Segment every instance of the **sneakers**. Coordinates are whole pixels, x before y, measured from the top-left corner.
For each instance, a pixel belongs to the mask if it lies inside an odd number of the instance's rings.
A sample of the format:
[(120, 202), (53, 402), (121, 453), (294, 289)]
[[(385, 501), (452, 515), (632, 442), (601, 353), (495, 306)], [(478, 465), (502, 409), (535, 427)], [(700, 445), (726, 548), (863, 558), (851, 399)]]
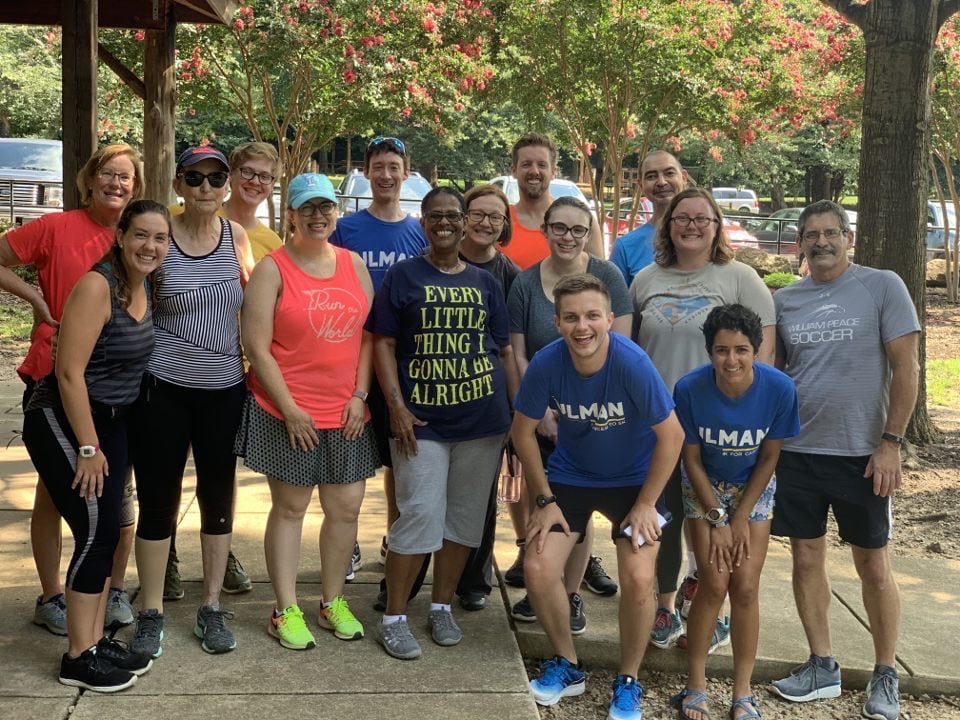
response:
[[(712, 654), (719, 648), (730, 644), (730, 625), (729, 616), (725, 616), (724, 620), (717, 619), (715, 627), (708, 650), (708, 654)], [(686, 650), (688, 645), (688, 637), (686, 633), (682, 633), (677, 639), (676, 644), (678, 648)]]
[(161, 643), (163, 636), (164, 616), (155, 609), (148, 609), (138, 613), (136, 621), (135, 635), (130, 647), (133, 653), (144, 654), (157, 659), (162, 653)]
[(101, 658), (106, 660), (118, 669), (132, 673), (137, 676), (143, 675), (152, 667), (153, 659), (150, 655), (134, 652), (124, 643), (113, 638), (104, 637), (97, 643), (96, 654)]
[(37, 597), (33, 619), (34, 624), (45, 628), (54, 635), (67, 636), (67, 631), (65, 597), (63, 593), (59, 593), (44, 602), (42, 596)]
[(633, 677), (626, 675), (618, 675), (613, 682), (613, 695), (608, 707), (607, 720), (642, 720), (641, 700), (643, 695), (643, 689)]
[(178, 558), (175, 550), (172, 547), (169, 552), (164, 581), (163, 596), (163, 601), (174, 601), (182, 599), (184, 595), (178, 564)]
[(109, 591), (104, 622), (104, 628), (110, 630), (115, 630), (119, 628), (133, 624), (135, 619), (133, 608), (130, 602), (128, 594), (125, 590), (110, 587)]
[(234, 613), (210, 606), (202, 606), (198, 611), (194, 632), (195, 636), (202, 641), (201, 646), (204, 651), (213, 654), (218, 654), (228, 652), (236, 648), (236, 641), (232, 632), (226, 627), (225, 619), (233, 617)]
[(863, 717), (875, 720), (898, 720), (900, 711), (898, 675), (895, 669), (888, 666), (876, 665), (871, 679), (866, 688), (867, 700), (862, 711)]
[(777, 694), (786, 699), (795, 702), (804, 702), (820, 699), (826, 699), (839, 697), (841, 693), (841, 680), (840, 667), (833, 657), (825, 658), (811, 655), (808, 661), (794, 669), (787, 678), (773, 681), (772, 688)]
[(679, 613), (663, 608), (659, 608), (656, 614), (656, 618), (653, 630), (651, 632), (651, 643), (657, 647), (663, 649), (668, 648), (675, 643), (683, 632), (683, 628), (680, 618)]
[(537, 621), (537, 617), (527, 595), (524, 595), (523, 598), (512, 606), (511, 611), (511, 616), (515, 621), (531, 623)]
[(512, 565), (504, 572), (503, 577), (504, 582), (509, 586), (522, 588), (525, 587), (524, 573), (523, 569), (525, 553), (525, 545), (521, 544), (516, 558)]
[(536, 703), (542, 706), (551, 706), (556, 704), (564, 697), (578, 696), (585, 692), (585, 674), (580, 663), (575, 666), (565, 658), (556, 656), (542, 662), (539, 677), (530, 681), (530, 687)]
[(573, 593), (569, 595), (570, 612), (570, 630), (573, 635), (580, 635), (584, 633), (586, 629), (587, 620), (583, 608), (583, 601), (581, 597), (578, 593)]
[(477, 591), (469, 591), (459, 596), (459, 603), (462, 608), (468, 611), (479, 611), (485, 608), (487, 597), (483, 592)]
[(277, 639), (283, 647), (295, 650), (305, 650), (314, 648), (316, 644), (315, 639), (308, 629), (301, 609), (296, 605), (291, 605), (282, 612), (274, 609), (271, 615), (271, 620), (268, 626), (268, 634)]
[(411, 632), (407, 621), (404, 619), (390, 624), (384, 624), (382, 620), (377, 623), (377, 638), (389, 655), (397, 659), (410, 660), (419, 658), (421, 654), (421, 648)]
[(358, 640), (363, 638), (364, 628), (351, 611), (345, 598), (341, 595), (333, 599), (328, 607), (322, 607), (318, 619), (318, 624), (322, 627), (333, 631), (336, 638), (344, 640)]
[(252, 589), (252, 583), (249, 577), (238, 560), (231, 551), (228, 554), (227, 562), (222, 587), (222, 591), (229, 594), (238, 594), (248, 592)]
[(696, 575), (686, 577), (681, 584), (675, 597), (675, 609), (683, 620), (688, 619), (691, 606), (698, 589), (698, 580)]
[(388, 549), (388, 545), (387, 536), (382, 536), (381, 544), (379, 550), (379, 561), (380, 565), (385, 565)]
[(355, 573), (361, 569), (362, 569), (363, 565), (360, 548), (358, 543), (355, 543), (353, 551), (347, 570), (345, 578), (345, 582), (352, 582), (355, 578)]
[(597, 556), (591, 555), (584, 575), (583, 582), (587, 589), (596, 594), (609, 597), (615, 595), (618, 589), (617, 583), (610, 578), (603, 568), (601, 559)]
[(436, 644), (443, 646), (452, 646), (458, 644), (462, 639), (462, 632), (449, 610), (437, 609), (439, 610), (431, 610), (428, 619), (428, 626), (431, 632), (431, 637)]
[(104, 693), (116, 692), (128, 688), (136, 682), (137, 676), (131, 672), (117, 668), (105, 658), (98, 656), (95, 647), (84, 651), (78, 658), (70, 658), (67, 653), (63, 653), (58, 680), (61, 684)]

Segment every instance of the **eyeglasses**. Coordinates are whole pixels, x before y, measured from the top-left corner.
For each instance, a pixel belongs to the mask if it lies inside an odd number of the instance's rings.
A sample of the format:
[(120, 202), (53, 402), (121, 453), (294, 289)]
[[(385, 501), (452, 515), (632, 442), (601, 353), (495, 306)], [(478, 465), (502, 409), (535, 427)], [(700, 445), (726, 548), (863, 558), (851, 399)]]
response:
[(471, 210), (466, 213), (466, 217), (473, 223), (478, 224), (482, 223), (484, 219), (488, 220), (491, 226), (496, 227), (502, 226), (506, 220), (506, 216), (499, 213), (488, 213), (478, 210)]
[(203, 183), (205, 179), (212, 188), (223, 188), (228, 179), (228, 173), (223, 171), (216, 171), (206, 174), (195, 171), (187, 171), (180, 174), (186, 184), (191, 187), (200, 187)]
[(121, 186), (129, 186), (133, 183), (135, 176), (128, 173), (124, 173), (114, 172), (106, 170), (103, 170), (98, 173), (99, 180), (105, 184), (110, 183), (116, 178)]
[(387, 145), (401, 155), (405, 156), (406, 152), (404, 143), (396, 137), (390, 137), (378, 136), (371, 141), (368, 146), (368, 150), (382, 146)]
[(450, 211), (448, 212), (431, 212), (426, 214), (425, 217), (430, 224), (438, 224), (444, 220), (446, 220), (450, 223), (457, 223), (463, 221), (464, 214), (460, 212)]
[(565, 223), (551, 223), (546, 226), (553, 235), (559, 238), (565, 236), (568, 232), (573, 238), (578, 239), (584, 238), (589, 231), (589, 227), (580, 225), (568, 226)]
[(307, 218), (311, 217), (319, 212), (324, 215), (332, 215), (337, 208), (337, 203), (329, 202), (314, 203), (306, 202), (297, 209), (297, 213), (302, 217)]
[(828, 240), (834, 240), (838, 238), (843, 234), (842, 230), (835, 228), (829, 228), (822, 231), (813, 230), (805, 231), (802, 236), (803, 240), (807, 242), (814, 242), (818, 241), (821, 235)]
[(713, 223), (718, 223), (719, 221), (715, 218), (704, 216), (691, 217), (683, 214), (671, 217), (671, 220), (682, 227), (688, 227), (692, 222), (698, 229), (704, 229)]
[(261, 185), (272, 185), (276, 179), (275, 176), (269, 173), (258, 173), (247, 167), (240, 167), (238, 171), (242, 179), (248, 181), (256, 178)]

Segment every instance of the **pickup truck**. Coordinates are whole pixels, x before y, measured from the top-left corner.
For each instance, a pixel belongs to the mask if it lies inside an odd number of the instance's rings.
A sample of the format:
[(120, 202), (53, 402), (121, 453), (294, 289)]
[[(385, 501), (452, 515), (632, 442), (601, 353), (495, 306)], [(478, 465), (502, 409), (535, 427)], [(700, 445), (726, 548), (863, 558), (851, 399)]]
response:
[(63, 207), (62, 156), (62, 143), (58, 140), (7, 138), (0, 138), (0, 219), (5, 219), (10, 225), (20, 225), (48, 213), (62, 211)]

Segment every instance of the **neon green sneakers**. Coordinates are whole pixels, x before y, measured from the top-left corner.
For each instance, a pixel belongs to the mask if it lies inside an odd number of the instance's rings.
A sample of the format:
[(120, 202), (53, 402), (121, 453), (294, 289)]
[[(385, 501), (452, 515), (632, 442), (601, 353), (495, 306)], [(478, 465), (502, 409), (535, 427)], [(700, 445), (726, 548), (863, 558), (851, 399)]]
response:
[(283, 647), (296, 650), (306, 650), (316, 647), (315, 638), (307, 628), (302, 611), (297, 605), (292, 605), (281, 612), (274, 610), (271, 617), (271, 621), (268, 627), (268, 633), (277, 639)]
[(362, 625), (355, 617), (351, 611), (345, 598), (341, 595), (333, 599), (329, 607), (322, 607), (317, 623), (322, 627), (332, 630), (337, 638), (344, 640), (358, 640), (364, 637), (364, 630)]

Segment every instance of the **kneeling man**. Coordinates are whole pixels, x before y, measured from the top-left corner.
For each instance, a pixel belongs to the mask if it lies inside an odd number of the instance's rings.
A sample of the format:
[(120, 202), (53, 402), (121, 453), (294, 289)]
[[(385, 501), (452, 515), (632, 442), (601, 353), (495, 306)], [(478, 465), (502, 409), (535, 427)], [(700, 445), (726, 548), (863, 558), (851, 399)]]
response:
[[(536, 702), (542, 705), (555, 705), (562, 697), (583, 694), (586, 677), (578, 660), (569, 625), (569, 604), (561, 578), (564, 565), (575, 544), (581, 541), (590, 515), (597, 510), (611, 521), (618, 562), (620, 585), (620, 665), (607, 720), (640, 720), (642, 690), (636, 679), (654, 620), (655, 565), (662, 520), (654, 506), (678, 459), (684, 434), (674, 412), (672, 399), (646, 353), (628, 339), (609, 332), (613, 321), (608, 290), (601, 281), (588, 273), (565, 277), (554, 287), (555, 319), (561, 337), (537, 353), (525, 374), (515, 404), (512, 440), (522, 462), (533, 509), (527, 528), (527, 550), (524, 569), (529, 597), (556, 655), (542, 664), (541, 675), (530, 683)], [(559, 414), (557, 448), (548, 461), (549, 484), (535, 437), (535, 428), (549, 406)]]

